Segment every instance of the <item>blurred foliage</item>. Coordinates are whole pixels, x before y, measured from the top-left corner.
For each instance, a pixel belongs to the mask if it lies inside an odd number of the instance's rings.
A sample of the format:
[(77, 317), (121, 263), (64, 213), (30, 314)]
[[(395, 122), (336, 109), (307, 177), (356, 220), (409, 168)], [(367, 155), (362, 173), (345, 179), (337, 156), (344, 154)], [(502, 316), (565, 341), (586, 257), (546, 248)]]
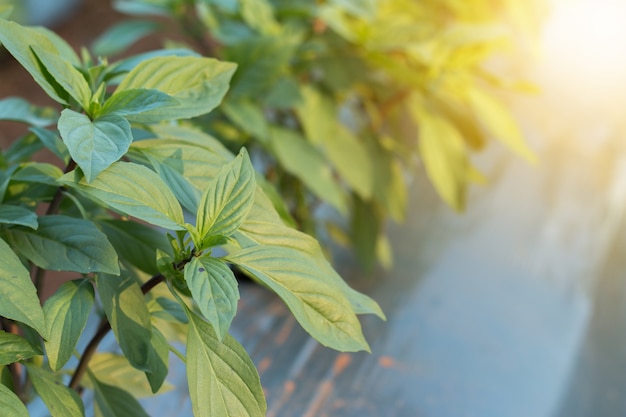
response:
[[(541, 4), (536, 0), (521, 2), (514, 0), (251, 0), (115, 0), (116, 9), (133, 17), (104, 33), (94, 45), (94, 53), (103, 55), (120, 53), (134, 41), (162, 28), (153, 21), (174, 20), (181, 29), (171, 47), (189, 46), (203, 54), (238, 64), (228, 96), (217, 110), (191, 122), (218, 138), (232, 150), (244, 145), (251, 150), (256, 167), (267, 181), (262, 182), (284, 220), (315, 236), (329, 236), (340, 243), (353, 247), (367, 269), (379, 262), (388, 266), (392, 261), (384, 225), (389, 218), (400, 223), (406, 216), (407, 183), (411, 176), (424, 171), (443, 200), (458, 211), (465, 207), (468, 185), (487, 180), (471, 162), (471, 154), (484, 148), (494, 138), (531, 162), (534, 158), (508, 109), (498, 99), (494, 91), (514, 85), (513, 81), (490, 69), (490, 63), (513, 52), (517, 41), (532, 38)], [(319, 216), (320, 201), (334, 208), (341, 216)]]

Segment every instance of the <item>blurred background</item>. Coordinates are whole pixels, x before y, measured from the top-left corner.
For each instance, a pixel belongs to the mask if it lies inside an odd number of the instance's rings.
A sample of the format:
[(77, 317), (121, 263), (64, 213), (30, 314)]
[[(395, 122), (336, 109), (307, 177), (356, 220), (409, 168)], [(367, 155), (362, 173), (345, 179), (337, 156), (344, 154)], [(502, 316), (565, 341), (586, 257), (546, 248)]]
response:
[[(443, 203), (425, 178), (417, 177), (412, 180), (410, 206), (406, 224), (388, 226), (396, 258), (394, 268), (369, 281), (367, 289), (389, 315), (386, 324), (366, 317), (364, 329), (372, 345), (372, 355), (355, 355), (346, 374), (311, 372), (307, 365), (331, 369), (341, 356), (311, 346), (305, 336), (293, 333), (282, 358), (291, 365), (261, 373), (271, 416), (312, 415), (346, 416), (523, 417), (626, 416), (626, 237), (623, 223), (626, 206), (626, 117), (626, 0), (552, 0), (546, 7), (546, 16), (533, 45), (524, 45), (523, 58), (512, 65), (537, 87), (537, 92), (505, 96), (539, 162), (533, 166), (500, 146), (491, 147), (474, 160), (489, 180), (488, 185), (471, 187), (466, 212), (458, 214)], [(50, 25), (75, 46), (91, 43), (117, 16), (105, 0), (23, 2), (19, 11), (25, 22)], [(2, 97), (19, 94), (41, 103), (38, 89), (24, 73), (6, 63), (0, 68)], [(234, 331), (259, 364), (269, 349), (245, 338), (250, 320), (240, 313)], [(169, 394), (158, 404), (144, 403), (150, 415), (163, 415), (168, 403), (172, 413), (186, 409)], [(270, 327), (282, 328), (288, 321), (276, 307), (258, 307), (278, 317)], [(288, 396), (285, 381), (295, 382), (298, 394)], [(345, 266), (343, 275), (353, 279), (362, 273)], [(173, 378), (184, 392), (185, 377), (173, 372)], [(323, 391), (320, 381), (332, 381), (333, 392)], [(14, 134), (6, 128), (2, 134), (3, 146)]]
[[(528, 140), (540, 161), (532, 167), (494, 148), (481, 158), (492, 184), (472, 190), (467, 213), (460, 216), (448, 213), (441, 215), (443, 247), (436, 251), (431, 268), (421, 276), (415, 292), (414, 316), (424, 331), (413, 341), (420, 346), (416, 361), (424, 366), (415, 392), (429, 392), (415, 409), (421, 416), (625, 416), (626, 412), (626, 336), (624, 212), (626, 208), (626, 163), (624, 149), (624, 114), (626, 95), (626, 1), (554, 1), (549, 4), (547, 17), (540, 32), (536, 59), (522, 64), (529, 79), (538, 86), (539, 94), (509, 98)], [(419, 212), (421, 198), (415, 197), (413, 208)], [(409, 239), (401, 229), (398, 235)]]

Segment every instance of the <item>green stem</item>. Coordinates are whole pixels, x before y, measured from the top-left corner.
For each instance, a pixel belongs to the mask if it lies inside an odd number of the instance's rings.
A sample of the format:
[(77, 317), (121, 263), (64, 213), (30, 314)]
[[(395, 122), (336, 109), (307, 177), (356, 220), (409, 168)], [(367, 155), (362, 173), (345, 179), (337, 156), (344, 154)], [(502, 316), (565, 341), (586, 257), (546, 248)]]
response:
[(169, 350), (175, 355), (184, 363), (186, 364), (186, 357), (177, 349), (170, 345), (168, 345)]
[(105, 317), (101, 321), (97, 331), (88, 344), (82, 356), (69, 384), (70, 388), (75, 390), (80, 393), (81, 389), (79, 384), (86, 371), (89, 362), (95, 353), (99, 344), (111, 328), (110, 324)]
[[(61, 202), (63, 197), (63, 187), (58, 187), (52, 201), (48, 207), (45, 215), (55, 214)], [(74, 160), (70, 159), (65, 169), (64, 173), (67, 173), (71, 171), (76, 168), (76, 164)]]
[[(111, 329), (111, 325), (105, 316), (101, 321), (97, 331), (88, 344), (80, 359), (79, 363), (74, 373), (68, 386), (80, 393), (81, 391), (80, 382), (87, 371), (89, 362), (95, 353), (99, 344)], [(144, 283), (141, 288), (143, 294), (145, 295), (157, 285), (165, 280), (164, 276), (160, 274), (154, 276)]]

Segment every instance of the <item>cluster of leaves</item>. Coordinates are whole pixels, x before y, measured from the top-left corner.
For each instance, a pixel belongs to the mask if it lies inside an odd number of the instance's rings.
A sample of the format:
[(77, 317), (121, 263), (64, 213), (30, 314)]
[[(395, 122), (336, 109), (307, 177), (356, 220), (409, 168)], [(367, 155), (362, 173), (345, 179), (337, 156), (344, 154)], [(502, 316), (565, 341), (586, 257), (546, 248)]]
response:
[[(285, 220), (310, 234), (334, 237), (339, 243), (352, 246), (365, 266), (372, 267), (377, 259), (387, 266), (392, 261), (384, 226), (388, 217), (401, 222), (405, 215), (407, 196), (406, 176), (424, 169), (442, 198), (455, 209), (463, 209), (469, 184), (485, 180), (469, 159), (471, 152), (482, 149), (490, 138), (498, 139), (529, 160), (533, 159), (513, 118), (491, 92), (507, 82), (486, 69), (485, 62), (504, 48), (512, 36), (507, 24), (517, 29), (531, 26), (535, 2), (432, 0), (330, 0), (322, 2), (311, 0), (115, 0), (117, 10), (137, 17), (149, 15), (176, 20), (193, 49), (239, 64), (230, 92), (218, 110), (193, 122), (201, 129), (213, 135), (232, 150), (245, 144), (263, 164), (258, 164), (269, 184), (263, 185), (271, 196), (270, 184), (280, 192), (273, 202)], [(117, 54), (137, 39), (161, 28), (153, 19), (137, 18), (125, 21), (104, 34), (93, 46), (102, 54)], [(315, 215), (321, 200), (343, 216), (322, 217)]]
[[(81, 392), (92, 389), (96, 416), (145, 416), (135, 397), (167, 390), (168, 358), (171, 351), (186, 363), (190, 394), (195, 416), (265, 416), (266, 404), (256, 369), (243, 348), (229, 334), (229, 327), (237, 309), (239, 294), (233, 268), (243, 271), (281, 297), (304, 329), (325, 346), (345, 351), (369, 350), (356, 314), (383, 314), (375, 301), (351, 289), (332, 268), (315, 239), (286, 225), (260, 184), (245, 147), (234, 154), (213, 137), (184, 121), (211, 112), (224, 99), (237, 65), (203, 56), (187, 49), (156, 50), (111, 63), (83, 51), (81, 56), (53, 32), (0, 19), (0, 42), (62, 109), (35, 107), (17, 96), (0, 100), (0, 119), (26, 123), (30, 130), (0, 154), (0, 354), (0, 403), (4, 414), (19, 417), (29, 415), (22, 402), (39, 395), (53, 417), (85, 416)], [(51, 269), (74, 276), (41, 306), (37, 292)], [(96, 353), (99, 341), (112, 329), (122, 354)], [(53, 164), (32, 161), (33, 154), (45, 147), (60, 159), (66, 171)], [(100, 314), (102, 320), (94, 336), (85, 327), (91, 314)], [(177, 341), (187, 346), (183, 354), (176, 349)], [(78, 352), (81, 336), (87, 346)]]

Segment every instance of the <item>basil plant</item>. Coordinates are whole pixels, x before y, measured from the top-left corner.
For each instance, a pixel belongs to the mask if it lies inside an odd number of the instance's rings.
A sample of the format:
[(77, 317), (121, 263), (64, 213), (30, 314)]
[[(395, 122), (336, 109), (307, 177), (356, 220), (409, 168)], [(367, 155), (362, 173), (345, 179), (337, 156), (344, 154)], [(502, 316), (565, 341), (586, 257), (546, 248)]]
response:
[[(64, 40), (45, 28), (23, 26), (0, 18), (0, 41), (58, 107), (37, 107), (16, 96), (0, 100), (0, 119), (28, 124), (28, 132), (0, 153), (0, 401), (3, 415), (28, 416), (26, 404), (38, 395), (53, 417), (85, 416), (84, 392), (91, 391), (95, 416), (146, 416), (136, 397), (165, 390), (171, 351), (186, 364), (189, 392), (195, 416), (265, 416), (266, 405), (257, 370), (244, 348), (228, 333), (240, 297), (235, 273), (241, 273), (278, 294), (304, 329), (324, 346), (343, 351), (369, 350), (357, 314), (385, 315), (372, 299), (350, 288), (334, 270), (315, 239), (287, 225), (261, 185), (245, 146), (233, 151), (187, 120), (211, 113), (227, 94), (237, 64), (203, 56), (188, 49), (156, 50), (113, 62), (93, 57), (84, 49), (79, 56)], [(40, 297), (49, 271), (61, 271), (69, 279), (42, 304)], [(97, 353), (98, 343), (112, 330), (122, 354)], [(37, 162), (32, 155), (45, 147), (60, 163)], [(114, 383), (106, 378), (114, 370), (133, 384)], [(86, 323), (99, 315), (100, 324), (94, 329)]]

